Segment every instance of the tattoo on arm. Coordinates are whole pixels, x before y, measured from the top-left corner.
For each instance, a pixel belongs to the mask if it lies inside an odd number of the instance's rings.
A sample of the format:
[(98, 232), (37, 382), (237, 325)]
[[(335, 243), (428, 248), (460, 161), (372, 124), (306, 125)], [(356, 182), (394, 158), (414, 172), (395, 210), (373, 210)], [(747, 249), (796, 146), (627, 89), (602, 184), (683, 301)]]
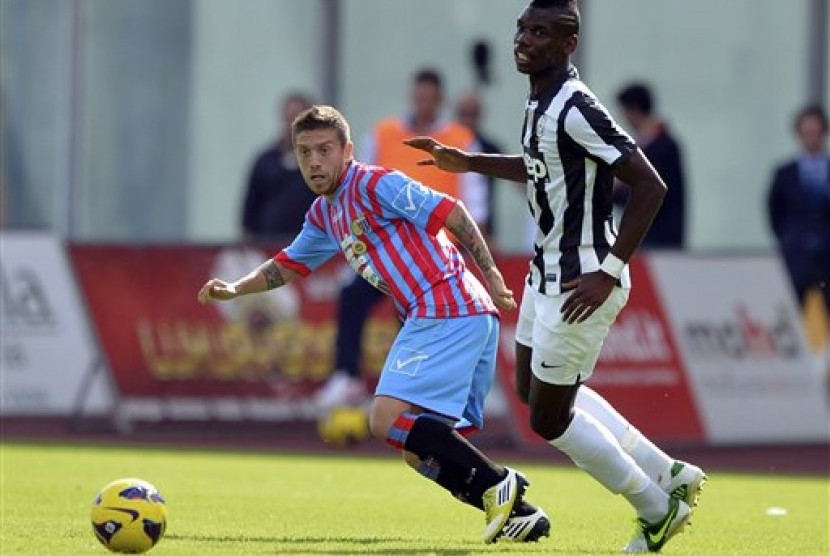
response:
[(268, 289), (274, 289), (284, 285), (286, 281), (277, 264), (272, 259), (263, 264), (261, 270), (265, 278)]
[(458, 240), (471, 254), (479, 267), (482, 271), (486, 271), (496, 266), (493, 258), (478, 227), (472, 219), (466, 209), (459, 205), (456, 207), (461, 209), (457, 218), (452, 218), (453, 222), (447, 221), (445, 224), (450, 231), (455, 235)]

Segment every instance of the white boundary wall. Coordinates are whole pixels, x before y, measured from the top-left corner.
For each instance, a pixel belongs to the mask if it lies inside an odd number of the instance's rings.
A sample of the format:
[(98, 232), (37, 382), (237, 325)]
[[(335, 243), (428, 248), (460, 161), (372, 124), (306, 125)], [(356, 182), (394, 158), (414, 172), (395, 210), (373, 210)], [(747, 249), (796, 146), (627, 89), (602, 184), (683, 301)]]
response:
[(770, 256), (707, 256), (656, 254), (648, 257), (648, 264), (675, 337), (710, 443), (827, 441), (830, 428), (828, 409), (828, 390), (813, 368), (815, 364), (804, 338), (801, 318), (785, 272), (777, 258)]
[[(56, 238), (46, 234), (4, 231), (0, 236), (0, 344), (0, 383), (2, 391), (0, 402), (0, 416), (69, 416), (73, 411), (86, 375), (96, 363), (98, 351), (63, 248)], [(85, 414), (100, 413), (109, 407), (111, 396), (99, 374), (93, 383), (98, 386), (87, 392)]]

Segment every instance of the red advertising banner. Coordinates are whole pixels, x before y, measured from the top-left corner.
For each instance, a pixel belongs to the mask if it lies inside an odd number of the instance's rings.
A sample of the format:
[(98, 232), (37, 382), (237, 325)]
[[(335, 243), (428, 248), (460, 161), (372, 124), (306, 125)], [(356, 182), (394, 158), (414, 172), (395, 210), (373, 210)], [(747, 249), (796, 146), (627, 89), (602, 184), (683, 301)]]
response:
[[(603, 396), (635, 426), (653, 440), (690, 441), (703, 441), (704, 433), (679, 352), (663, 308), (658, 300), (650, 274), (643, 258), (635, 258), (630, 266), (633, 285), (628, 303), (613, 326), (606, 340), (596, 369), (588, 384)], [(530, 444), (543, 442), (529, 427), (529, 412), (514, 394), (514, 337), (518, 311), (503, 314), (499, 355), (499, 369), (521, 441)], [(523, 290), (528, 263), (526, 258), (512, 257), (498, 260), (508, 284), (519, 299)]]
[[(69, 252), (117, 387), (124, 398), (177, 398), (210, 399), (246, 398), (294, 400), (307, 397), (333, 369), (337, 300), (345, 271), (352, 275), (338, 260), (325, 266), (308, 277), (271, 292), (204, 306), (197, 302), (196, 293), (209, 276), (232, 279), (245, 274), (265, 260), (268, 254), (258, 249), (234, 247), (153, 246), (146, 247), (74, 245)], [(373, 315), (364, 334), (364, 364), (369, 377), (377, 375), (399, 326), (390, 303), (384, 303)]]
[[(268, 414), (284, 420), (306, 414), (311, 395), (333, 369), (338, 293), (345, 280), (352, 280), (353, 272), (337, 259), (308, 276), (276, 290), (227, 302), (202, 306), (196, 302), (196, 292), (208, 277), (237, 278), (259, 265), (269, 254), (262, 250), (238, 247), (73, 245), (69, 251), (110, 371), (123, 399), (236, 403), (230, 415), (249, 412), (254, 399), (268, 404)], [(631, 267), (635, 286), (628, 304), (607, 338), (597, 369), (589, 383), (646, 434), (655, 439), (701, 440), (704, 435), (672, 334), (653, 288), (646, 264), (636, 259)], [(363, 375), (371, 380), (377, 376), (400, 325), (388, 301), (374, 312), (363, 335)], [(527, 410), (513, 393), (514, 337), (517, 311), (503, 313), (498, 368), (521, 442), (539, 442), (527, 424)], [(528, 263), (526, 257), (496, 257), (510, 288), (520, 297)]]

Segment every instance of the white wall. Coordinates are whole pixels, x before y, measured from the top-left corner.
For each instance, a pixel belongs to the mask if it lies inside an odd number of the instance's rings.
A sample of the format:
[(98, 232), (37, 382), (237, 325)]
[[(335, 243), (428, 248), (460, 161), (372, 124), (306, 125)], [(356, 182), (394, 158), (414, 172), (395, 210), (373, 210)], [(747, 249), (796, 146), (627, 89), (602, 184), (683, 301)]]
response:
[(318, 1), (274, 0), (200, 0), (194, 3), (193, 56), (191, 87), (190, 175), (188, 213), (188, 239), (199, 241), (225, 241), (239, 237), (240, 205), (250, 164), (255, 155), (274, 139), (278, 130), (276, 110), (280, 96), (300, 88), (318, 96), (320, 90), (319, 5)]
[[(228, 241), (237, 238), (240, 204), (251, 159), (276, 135), (276, 100), (288, 90), (303, 89), (319, 96), (321, 89), (321, 0), (191, 0), (187, 2), (82, 0), (82, 128), (78, 222), (83, 239)], [(806, 28), (809, 0), (698, 0), (694, 2), (678, 0), (583, 0), (584, 30), (581, 48), (583, 77), (613, 111), (615, 92), (630, 79), (645, 79), (655, 87), (659, 105), (684, 145), (690, 196), (690, 238), (693, 249), (770, 247), (764, 205), (770, 170), (796, 150), (790, 131), (792, 115), (806, 98)], [(527, 80), (514, 70), (511, 52), (516, 19), (527, 0), (342, 0), (342, 49), (338, 56), (340, 104), (359, 139), (376, 119), (405, 110), (410, 76), (415, 69), (432, 64), (445, 74), (450, 102), (474, 82), (469, 50), (476, 39), (491, 43), (494, 84), (484, 92), (488, 111), (483, 128), (507, 149), (516, 152)], [(15, 225), (60, 227), (68, 168), (69, 13), (58, 0), (4, 0), (2, 103), (4, 151), (3, 164)], [(522, 193), (507, 185), (498, 190), (499, 218), (511, 220), (526, 212)], [(501, 246), (520, 250), (526, 245), (521, 225), (499, 240)], [(28, 35), (42, 27), (51, 38), (32, 42)], [(114, 21), (126, 32), (110, 30)], [(156, 40), (159, 31), (169, 44)]]
[(807, 0), (780, 2), (772, 0), (698, 0), (694, 2), (643, 0), (615, 3), (592, 0), (587, 4), (585, 52), (588, 83), (612, 107), (615, 92), (631, 78), (647, 80), (657, 91), (660, 112), (665, 115), (684, 146), (691, 216), (690, 239), (692, 248), (756, 248), (770, 245), (765, 206), (769, 176), (773, 166), (795, 151), (790, 131), (792, 116), (806, 98), (806, 42)]
[[(359, 140), (370, 130), (373, 122), (384, 117), (404, 113), (407, 108), (410, 83), (414, 72), (426, 66), (438, 69), (445, 79), (448, 116), (458, 95), (476, 84), (470, 53), (476, 40), (486, 40), (491, 47), (492, 84), (482, 92), (487, 107), (483, 129), (508, 152), (519, 152), (519, 140), (527, 81), (515, 71), (512, 53), (512, 41), (517, 17), (527, 4), (526, 0), (504, 0), (483, 2), (479, 0), (420, 0), (416, 2), (396, 0), (344, 0), (343, 52), (340, 58), (341, 100), (342, 108), (351, 121), (355, 135)], [(523, 190), (501, 182), (496, 199), (497, 219), (502, 222), (513, 222), (526, 217), (527, 211)], [(524, 226), (503, 226), (498, 242), (501, 249), (526, 250), (530, 248)], [(382, 25), (381, 22), (400, 22), (393, 25)]]
[(1, 213), (7, 225), (26, 228), (63, 228), (66, 215), (66, 193), (64, 189), (69, 163), (70, 124), (69, 119), (69, 77), (71, 14), (70, 6), (57, 0), (3, 0), (0, 6), (0, 133), (0, 188), (4, 189), (0, 195), (8, 204)]

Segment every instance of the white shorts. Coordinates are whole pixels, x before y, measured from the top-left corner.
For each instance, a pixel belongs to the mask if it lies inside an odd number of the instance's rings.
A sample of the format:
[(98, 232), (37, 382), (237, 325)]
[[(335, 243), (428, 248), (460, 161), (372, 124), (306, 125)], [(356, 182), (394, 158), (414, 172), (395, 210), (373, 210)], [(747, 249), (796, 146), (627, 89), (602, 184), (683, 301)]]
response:
[(591, 375), (610, 327), (628, 300), (629, 290), (615, 287), (604, 303), (585, 322), (570, 324), (564, 322), (560, 310), (562, 305), (572, 292), (566, 292), (552, 296), (541, 294), (531, 287), (525, 286), (516, 331), (516, 342), (532, 348), (531, 370), (538, 379), (546, 383), (557, 385), (570, 385), (587, 380)]

